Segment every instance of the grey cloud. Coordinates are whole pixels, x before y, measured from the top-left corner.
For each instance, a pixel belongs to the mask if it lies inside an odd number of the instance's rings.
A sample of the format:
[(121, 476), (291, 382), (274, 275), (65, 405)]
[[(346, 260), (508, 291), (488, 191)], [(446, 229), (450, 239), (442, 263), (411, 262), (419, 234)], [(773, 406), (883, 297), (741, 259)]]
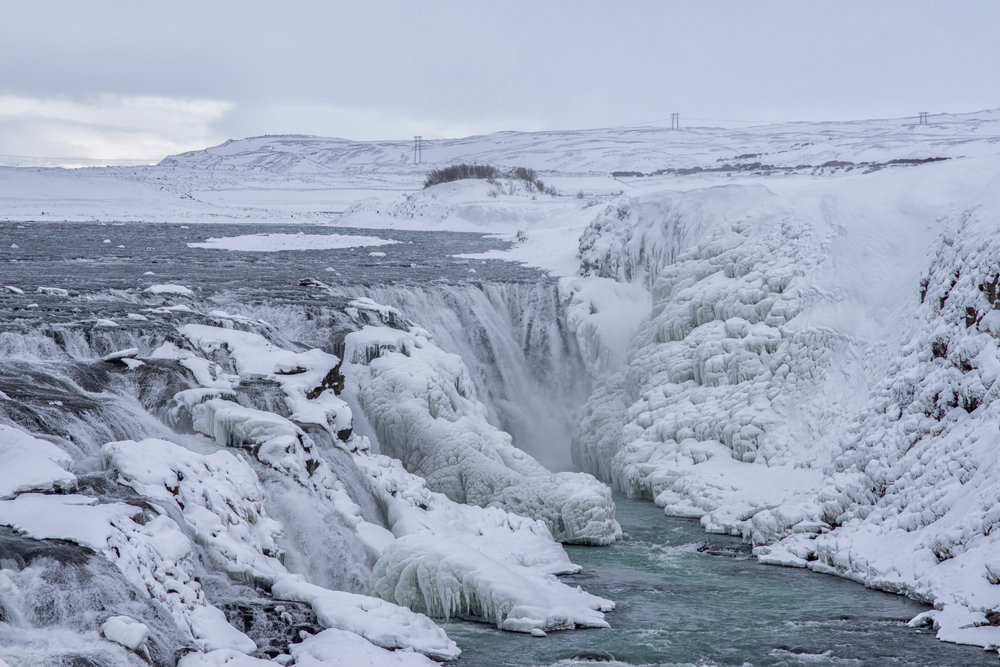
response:
[(1000, 106), (995, 63), (1000, 61), (1000, 3), (978, 0), (946, 5), (925, 0), (718, 2), (627, 2), (506, 0), (502, 3), (448, 1), (320, 2), (180, 2), (167, 3), (93, 2), (8, 3), (0, 30), (0, 93), (44, 99), (55, 97), (84, 98), (102, 93), (232, 101), (234, 109), (209, 123), (212, 137), (293, 131), (367, 137), (384, 125), (381, 136), (392, 137), (422, 126), (425, 135), (446, 128), (511, 129), (614, 125), (666, 118), (676, 110), (685, 118), (814, 120), (910, 114), (920, 110), (961, 111)]

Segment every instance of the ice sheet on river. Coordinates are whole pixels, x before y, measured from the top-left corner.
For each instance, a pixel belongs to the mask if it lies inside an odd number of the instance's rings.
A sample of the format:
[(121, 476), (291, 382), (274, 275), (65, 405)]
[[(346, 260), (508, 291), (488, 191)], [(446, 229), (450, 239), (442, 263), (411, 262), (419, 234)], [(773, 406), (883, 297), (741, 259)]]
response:
[(305, 250), (323, 250), (391, 245), (398, 241), (369, 236), (336, 234), (306, 234), (301, 232), (296, 234), (259, 234), (218, 238), (210, 238), (203, 242), (189, 242), (187, 247), (249, 252), (271, 252)]

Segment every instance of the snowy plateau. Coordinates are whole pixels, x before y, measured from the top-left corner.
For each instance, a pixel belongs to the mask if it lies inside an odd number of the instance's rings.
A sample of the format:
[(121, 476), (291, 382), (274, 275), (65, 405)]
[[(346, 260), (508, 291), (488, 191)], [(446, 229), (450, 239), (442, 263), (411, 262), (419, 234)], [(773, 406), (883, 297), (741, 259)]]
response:
[[(611, 489), (747, 542), (760, 563), (814, 570), (913, 598), (930, 607), (909, 622), (945, 641), (997, 650), (1000, 638), (1000, 111), (911, 119), (674, 130), (651, 127), (520, 133), (423, 142), (423, 164), (414, 164), (411, 142), (359, 142), (308, 136), (259, 136), (167, 158), (155, 166), (74, 169), (0, 168), (0, 666), (47, 665), (462, 665), (461, 650), (438, 623), (469, 619), (526, 636), (615, 625), (615, 601), (591, 593), (563, 545), (609, 548), (623, 538)], [(490, 236), (488, 249), (450, 254), (444, 280), (406, 280), (418, 263), (393, 259), (421, 241), (456, 231)], [(459, 163), (531, 168), (548, 188), (518, 179), (465, 180), (422, 187), (428, 170)], [(533, 272), (537, 280), (491, 278), (502, 264)], [(184, 236), (170, 256), (157, 244), (167, 229)], [(266, 273), (270, 267), (301, 272), (284, 283)], [(203, 273), (182, 267), (184, 257), (202, 258)], [(422, 257), (448, 253), (433, 240)]]

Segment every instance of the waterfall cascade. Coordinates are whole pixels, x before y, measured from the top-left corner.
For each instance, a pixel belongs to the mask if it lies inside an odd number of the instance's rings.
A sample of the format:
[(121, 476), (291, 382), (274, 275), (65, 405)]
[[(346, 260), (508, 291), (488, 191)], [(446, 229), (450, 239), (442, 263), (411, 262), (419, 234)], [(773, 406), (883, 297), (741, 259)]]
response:
[[(458, 655), (455, 646), (421, 614), (366, 596), (371, 593), (431, 614), (476, 618), (518, 631), (606, 625), (601, 616), (614, 605), (557, 582), (550, 574), (577, 570), (551, 537), (604, 544), (620, 535), (607, 489), (585, 474), (548, 472), (521, 449), (557, 469), (569, 467), (569, 438), (576, 412), (590, 388), (575, 338), (567, 329), (556, 282), (397, 286), (306, 292), (302, 303), (246, 302), (224, 291), (205, 301), (189, 294), (118, 292), (118, 321), (46, 317), (36, 311), (0, 333), (0, 419), (8, 448), (22, 456), (20, 468), (6, 467), (0, 490), (0, 601), (0, 657), (12, 664), (199, 664), (199, 658), (235, 650), (263, 658), (302, 653), (299, 634), (306, 631), (315, 650), (337, 632), (353, 633), (369, 653), (408, 647), (440, 660)], [(454, 450), (467, 460), (466, 472), (497, 468), (482, 479), (497, 495), (479, 499), (485, 510), (458, 504), (434, 492), (394, 462), (371, 451), (365, 432), (380, 432), (357, 406), (363, 369), (389, 364), (405, 375), (419, 359), (382, 345), (359, 365), (345, 342), (374, 331), (409, 337), (450, 370), (439, 378), (465, 395), (455, 412), (457, 437), (476, 419), (487, 436), (486, 468), (470, 459), (459, 439)], [(422, 589), (401, 564), (420, 562), (452, 584)], [(432, 419), (429, 382), (417, 381), (418, 419)], [(416, 443), (416, 433), (403, 427), (394, 442), (398, 450)], [(52, 524), (53, 513), (68, 516), (74, 525)], [(495, 486), (501, 478), (516, 481), (515, 487)], [(511, 576), (525, 585), (508, 587)]]
[(347, 292), (348, 296), (366, 294), (378, 302), (392, 306), (430, 332), (436, 345), (460, 356), (467, 367), (478, 399), (486, 405), (490, 422), (513, 437), (513, 444), (552, 470), (573, 470), (569, 442), (579, 411), (590, 392), (590, 379), (574, 334), (567, 326), (565, 307), (556, 281), (542, 280), (534, 283), (503, 283), (495, 282), (409, 286), (385, 286)]

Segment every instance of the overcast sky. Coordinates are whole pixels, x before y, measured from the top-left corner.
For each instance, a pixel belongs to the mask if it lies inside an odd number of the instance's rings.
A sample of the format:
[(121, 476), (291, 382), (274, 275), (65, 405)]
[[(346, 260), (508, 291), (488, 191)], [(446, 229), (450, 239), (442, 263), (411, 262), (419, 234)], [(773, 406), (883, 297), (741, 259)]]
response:
[(302, 2), (202, 1), (6, 0), (0, 25), (0, 164), (18, 163), (20, 156), (155, 161), (169, 154), (258, 134), (303, 133), (361, 139), (458, 136), (496, 131), (597, 127), (668, 121), (671, 112), (680, 112), (682, 124), (717, 125), (718, 121), (838, 120), (1000, 108), (1000, 0), (819, 0), (755, 1), (427, 0)]

